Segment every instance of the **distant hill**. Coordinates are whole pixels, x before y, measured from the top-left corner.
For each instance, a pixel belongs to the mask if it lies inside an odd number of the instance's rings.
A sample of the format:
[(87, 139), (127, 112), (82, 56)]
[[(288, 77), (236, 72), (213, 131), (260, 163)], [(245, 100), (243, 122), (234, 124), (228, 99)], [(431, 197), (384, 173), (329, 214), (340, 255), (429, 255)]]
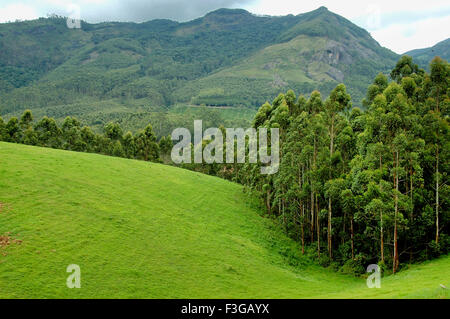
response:
[(59, 118), (75, 114), (89, 125), (105, 118), (120, 118), (130, 113), (147, 112), (153, 107), (181, 104), (257, 107), (289, 88), (306, 95), (317, 88), (325, 95), (341, 81), (347, 85), (355, 104), (359, 105), (375, 75), (380, 72), (389, 72), (399, 56), (378, 44), (368, 32), (322, 7), (309, 13), (276, 17), (254, 15), (244, 10), (220, 9), (190, 22), (180, 23), (168, 20), (155, 20), (143, 23), (123, 23), (113, 22), (94, 24), (82, 23), (82, 29), (68, 29), (64, 18), (57, 17), (14, 23), (0, 24), (0, 115), (15, 115), (27, 108)]
[(193, 102), (197, 104), (215, 104), (234, 105), (244, 100), (247, 105), (258, 105), (268, 99), (272, 98), (281, 91), (285, 91), (290, 88), (307, 95), (314, 89), (318, 89), (324, 94), (328, 94), (337, 84), (342, 82), (346, 84), (356, 104), (364, 97), (368, 85), (379, 71), (388, 73), (399, 57), (389, 50), (382, 47), (372, 38), (368, 32), (340, 16), (329, 11), (323, 7), (317, 10), (300, 15), (295, 17), (295, 24), (286, 28), (278, 35), (273, 43), (238, 61), (233, 65), (191, 82), (177, 90), (175, 94), (180, 98), (194, 95)]
[(415, 62), (419, 64), (422, 68), (428, 69), (431, 61), (435, 56), (439, 56), (445, 60), (450, 61), (450, 38), (440, 42), (433, 46), (428, 48), (420, 49), (413, 50), (405, 53), (405, 55), (408, 55), (414, 58)]

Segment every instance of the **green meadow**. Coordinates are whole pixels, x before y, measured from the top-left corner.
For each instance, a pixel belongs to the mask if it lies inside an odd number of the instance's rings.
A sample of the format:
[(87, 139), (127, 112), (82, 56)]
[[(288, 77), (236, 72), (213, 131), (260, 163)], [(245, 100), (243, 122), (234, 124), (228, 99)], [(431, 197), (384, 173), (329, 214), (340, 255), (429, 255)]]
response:
[[(367, 289), (365, 278), (357, 278), (320, 267), (302, 255), (299, 245), (286, 237), (275, 222), (262, 216), (256, 206), (251, 205), (241, 186), (218, 178), (164, 165), (84, 153), (78, 153), (6, 143), (0, 143), (0, 236), (8, 239), (8, 244), (0, 245), (0, 298), (449, 298), (448, 289), (440, 288), (440, 284), (450, 288), (450, 260), (448, 256), (404, 269), (396, 275), (382, 278), (380, 289)], [(70, 289), (66, 287), (67, 267), (72, 263), (81, 267), (81, 289)]]

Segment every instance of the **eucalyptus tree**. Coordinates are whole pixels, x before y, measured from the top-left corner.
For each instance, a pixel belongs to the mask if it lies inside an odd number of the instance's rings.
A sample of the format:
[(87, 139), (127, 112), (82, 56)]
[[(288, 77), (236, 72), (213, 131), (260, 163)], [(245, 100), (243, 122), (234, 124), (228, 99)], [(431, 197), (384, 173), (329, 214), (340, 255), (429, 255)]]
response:
[(2, 117), (0, 115), (0, 141), (6, 141), (6, 130), (4, 121)]
[(447, 113), (445, 119), (441, 114), (441, 105), (442, 103), (445, 107), (443, 112), (448, 112), (449, 100), (448, 91), (450, 80), (450, 68), (449, 64), (438, 57), (433, 59), (431, 66), (431, 72), (430, 77), (432, 85), (432, 98), (435, 104), (435, 108), (432, 117), (434, 118), (433, 133), (436, 160), (435, 169), (435, 203), (436, 225), (436, 233), (435, 240), (437, 245), (439, 242), (439, 206), (440, 172), (439, 168), (440, 166), (440, 150), (444, 143), (448, 143), (448, 133), (449, 129), (448, 122), (448, 113)]
[(33, 116), (31, 111), (29, 110), (25, 110), (22, 115), (19, 122), (20, 132), (20, 143), (26, 144), (29, 145), (36, 145), (38, 142), (37, 137), (34, 131), (33, 124)]
[(34, 131), (36, 132), (38, 144), (40, 146), (44, 146), (54, 148), (60, 148), (62, 145), (62, 130), (58, 126), (56, 122), (53, 118), (49, 118), (45, 115), (40, 121), (35, 124)]
[(132, 132), (128, 132), (123, 136), (122, 140), (125, 156), (128, 158), (135, 158), (136, 152), (136, 147)]
[(145, 129), (141, 131), (136, 135), (134, 139), (134, 143), (136, 147), (137, 158), (146, 161), (152, 161), (154, 162), (159, 161), (160, 156), (159, 153), (159, 147), (152, 127), (149, 123)]
[(351, 97), (347, 92), (344, 84), (339, 84), (331, 93), (329, 98), (325, 102), (324, 106), (325, 110), (325, 124), (327, 127), (329, 142), (329, 180), (328, 182), (329, 190), (326, 195), (328, 199), (328, 248), (329, 258), (332, 258), (332, 204), (333, 198), (337, 199), (340, 192), (335, 190), (337, 183), (331, 181), (336, 177), (336, 173), (334, 170), (334, 165), (335, 139), (340, 132), (338, 130), (343, 127), (338, 125), (338, 123), (341, 119), (339, 118), (343, 112), (348, 111), (351, 106)]
[(18, 117), (11, 117), (7, 123), (5, 127), (6, 135), (7, 142), (20, 143), (20, 131), (19, 122), (17, 118)]

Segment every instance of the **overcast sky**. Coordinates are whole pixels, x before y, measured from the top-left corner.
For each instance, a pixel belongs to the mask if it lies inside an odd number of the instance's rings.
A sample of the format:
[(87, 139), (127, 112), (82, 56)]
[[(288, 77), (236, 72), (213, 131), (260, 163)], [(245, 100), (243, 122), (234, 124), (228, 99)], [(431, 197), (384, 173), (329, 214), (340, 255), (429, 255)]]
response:
[(201, 16), (210, 11), (220, 8), (242, 8), (256, 14), (276, 15), (297, 14), (306, 12), (316, 9), (321, 6), (326, 6), (329, 10), (341, 15), (369, 31), (380, 44), (398, 53), (403, 53), (409, 50), (431, 46), (450, 37), (450, 1), (446, 0), (408, 1), (378, 0), (363, 1), (359, 0), (250, 0), (0, 0), (0, 22), (31, 19), (45, 16), (50, 13), (55, 13), (66, 16), (75, 16), (79, 14), (82, 19), (90, 22), (109, 21), (129, 21), (140, 22), (158, 18), (166, 18), (181, 21), (187, 21)]

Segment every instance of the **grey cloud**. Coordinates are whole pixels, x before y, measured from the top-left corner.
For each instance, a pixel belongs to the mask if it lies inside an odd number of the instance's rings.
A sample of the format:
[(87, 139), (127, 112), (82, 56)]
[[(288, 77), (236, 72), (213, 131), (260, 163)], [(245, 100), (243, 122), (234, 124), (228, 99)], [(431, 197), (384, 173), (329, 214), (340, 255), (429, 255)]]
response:
[(249, 3), (254, 2), (254, 0), (131, 0), (125, 1), (111, 0), (101, 4), (88, 4), (81, 6), (81, 18), (89, 22), (112, 21), (126, 21), (141, 22), (156, 19), (169, 19), (179, 21), (188, 21), (202, 16), (208, 12), (221, 8), (236, 8), (241, 7)]
[(352, 20), (357, 24), (371, 31), (379, 30), (380, 29), (385, 28), (393, 24), (406, 24), (426, 19), (438, 18), (443, 17), (450, 15), (450, 5), (442, 8), (436, 9), (433, 8), (428, 10), (422, 11), (415, 11), (393, 12), (383, 13), (380, 17), (379, 23), (377, 27), (371, 27), (368, 23), (368, 16), (362, 16)]

